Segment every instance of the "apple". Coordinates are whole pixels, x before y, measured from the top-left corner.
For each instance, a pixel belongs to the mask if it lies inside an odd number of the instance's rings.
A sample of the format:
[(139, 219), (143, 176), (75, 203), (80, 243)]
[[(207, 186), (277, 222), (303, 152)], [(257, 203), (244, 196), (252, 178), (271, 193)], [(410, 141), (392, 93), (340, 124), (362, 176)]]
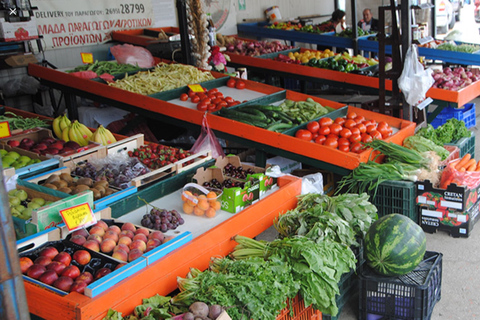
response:
[(93, 226), (101, 226), (105, 231), (107, 230), (109, 226), (108, 225), (105, 221), (101, 220), (100, 220)]
[(44, 256), (40, 256), (34, 260), (34, 264), (37, 264), (45, 266), (51, 263), (52, 261), (50, 257)]
[(52, 270), (56, 272), (59, 276), (66, 267), (66, 265), (61, 262), (57, 261), (52, 261), (51, 263), (46, 266), (47, 271), (48, 270)]
[(69, 266), (71, 262), (71, 256), (68, 252), (64, 252), (64, 251), (56, 255), (53, 261), (58, 261), (63, 263), (67, 266)]
[(20, 257), (19, 260), (20, 265), (20, 269), (22, 273), (23, 274), (25, 274), (27, 272), (28, 268), (34, 264), (32, 260), (30, 258), (26, 257)]
[(54, 138), (50, 137), (46, 137), (41, 140), (41, 142), (42, 142), (49, 145), (56, 142), (60, 142), (63, 146), (63, 142), (64, 144), (63, 140), (57, 140)]
[(44, 143), (38, 143), (40, 144), (37, 144), (33, 147), (32, 148), (33, 151), (34, 149), (42, 151), (47, 149), (49, 147)]
[(85, 288), (87, 287), (87, 283), (84, 281), (75, 281), (72, 285), (70, 289), (70, 292), (73, 292), (84, 293)]
[(90, 235), (96, 234), (102, 237), (104, 236), (106, 231), (104, 229), (102, 226), (93, 226), (89, 231)]
[(116, 233), (118, 234), (116, 235), (120, 234), (121, 230), (119, 226), (115, 225), (111, 225), (111, 227), (110, 225), (107, 231), (110, 230), (114, 231)]
[(89, 263), (91, 259), (91, 254), (86, 250), (78, 250), (73, 253), (72, 257), (77, 263), (81, 265), (85, 265)]
[(132, 240), (134, 241), (137, 240), (141, 240), (146, 243), (148, 241), (147, 236), (146, 236), (143, 234), (136, 234), (133, 238)]
[(117, 250), (113, 252), (112, 257), (112, 258), (125, 262), (129, 261), (128, 260), (128, 253), (125, 251), (121, 249), (117, 249)]
[(70, 289), (74, 282), (72, 278), (65, 276), (60, 276), (53, 284), (53, 286), (61, 290), (68, 292), (70, 291)]
[(79, 147), (80, 149), (80, 145), (77, 142), (73, 141), (69, 141), (65, 142), (65, 143), (64, 147), (68, 147), (73, 149), (74, 150), (78, 149)]
[(101, 252), (105, 253), (109, 253), (112, 252), (116, 245), (116, 243), (113, 239), (107, 238), (105, 239), (104, 239), (100, 245), (100, 248)]
[(69, 265), (62, 271), (61, 276), (66, 276), (71, 278), (74, 280), (81, 274), (80, 270), (77, 266), (73, 265)]
[(23, 138), (20, 143), (21, 144), (28, 147), (29, 148), (31, 148), (34, 144), (35, 146), (35, 141), (29, 138)]
[(7, 144), (12, 147), (18, 147), (20, 144), (20, 142), (16, 140), (8, 140)]
[(59, 153), (59, 150), (55, 148), (49, 147), (45, 150), (47, 154), (55, 155)]
[(58, 277), (57, 273), (53, 270), (47, 270), (37, 279), (40, 281), (48, 285), (52, 285), (58, 278)]
[(112, 271), (108, 268), (104, 267), (99, 269), (95, 272), (94, 279), (96, 280), (109, 274)]
[(83, 246), (93, 251), (98, 252), (100, 251), (100, 245), (98, 241), (89, 239), (85, 242)]
[(70, 238), (70, 241), (77, 244), (82, 246), (87, 240), (83, 235), (75, 235)]
[(139, 239), (135, 240), (131, 243), (130, 247), (131, 251), (133, 249), (138, 249), (142, 251), (143, 253), (146, 249), (146, 242), (142, 241), (144, 240), (137, 240)]
[(136, 228), (134, 224), (130, 222), (126, 222), (121, 226), (121, 230), (129, 230), (133, 232), (137, 231), (136, 230)]
[(57, 141), (58, 142), (55, 142), (51, 144), (50, 144), (49, 148), (53, 148), (58, 150), (62, 150), (63, 148), (63, 144)]
[(130, 262), (142, 256), (143, 252), (143, 251), (137, 248), (133, 248), (135, 249), (131, 249), (128, 255), (128, 262)]
[(51, 246), (48, 246), (46, 247), (40, 251), (39, 256), (46, 256), (50, 258), (51, 259), (53, 259), (59, 252), (56, 248)]
[(40, 276), (46, 271), (46, 267), (42, 265), (36, 264), (34, 264), (28, 268), (27, 272), (27, 276), (28, 276), (34, 279), (39, 279)]
[(87, 283), (87, 285), (93, 282), (94, 278), (92, 274), (90, 272), (86, 271), (84, 272), (83, 272), (74, 280), (77, 281), (83, 281)]

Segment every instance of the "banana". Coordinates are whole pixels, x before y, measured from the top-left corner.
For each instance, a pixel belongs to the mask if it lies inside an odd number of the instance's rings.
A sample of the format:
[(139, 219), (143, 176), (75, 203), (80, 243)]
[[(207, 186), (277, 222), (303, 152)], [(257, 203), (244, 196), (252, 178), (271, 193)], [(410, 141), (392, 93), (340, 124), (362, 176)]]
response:
[(61, 139), (62, 137), (62, 130), (60, 126), (60, 123), (62, 119), (62, 114), (54, 119), (52, 123), (52, 127), (54, 132), (57, 137), (57, 138)]
[(105, 137), (106, 135), (107, 144), (109, 144), (113, 143), (117, 141), (115, 137), (113, 135), (111, 131), (107, 129), (102, 126)]
[(61, 139), (65, 141), (66, 142), (70, 141), (69, 136), (69, 134), (70, 126), (67, 127), (64, 127), (66, 128), (62, 130), (62, 132)]
[(77, 142), (80, 146), (84, 146), (88, 145), (88, 140), (84, 139), (82, 134), (80, 130), (79, 122), (76, 119), (72, 124), (68, 133), (70, 140)]
[(77, 126), (78, 132), (81, 136), (86, 142), (88, 145), (88, 141), (90, 141), (93, 134), (91, 130), (88, 127), (81, 123), (77, 121)]
[(106, 145), (106, 140), (104, 134), (102, 134), (102, 131), (100, 127), (98, 127), (96, 131), (93, 134), (91, 138), (92, 141), (99, 143), (103, 145)]
[(66, 115), (67, 114), (63, 114), (63, 117), (61, 119), (60, 123), (59, 123), (61, 131), (62, 130), (66, 127), (67, 127), (71, 125), (71, 121), (70, 120)]

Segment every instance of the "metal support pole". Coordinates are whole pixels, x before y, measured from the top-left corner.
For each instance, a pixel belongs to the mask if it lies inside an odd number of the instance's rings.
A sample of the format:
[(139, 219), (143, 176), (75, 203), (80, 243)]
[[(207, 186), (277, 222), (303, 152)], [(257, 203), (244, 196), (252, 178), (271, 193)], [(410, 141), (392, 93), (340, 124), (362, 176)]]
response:
[(176, 4), (178, 21), (182, 54), (182, 63), (190, 65), (193, 65), (194, 63), (191, 53), (191, 49), (189, 35), (188, 30), (187, 17), (186, 8), (186, 4), (185, 0), (177, 0)]
[(30, 316), (26, 299), (25, 291), (22, 274), (20, 270), (18, 254), (16, 247), (16, 239), (13, 222), (8, 204), (8, 197), (4, 183), (3, 168), (0, 163), (0, 242), (0, 290), (1, 294), (0, 307), (0, 319), (6, 319), (29, 320)]

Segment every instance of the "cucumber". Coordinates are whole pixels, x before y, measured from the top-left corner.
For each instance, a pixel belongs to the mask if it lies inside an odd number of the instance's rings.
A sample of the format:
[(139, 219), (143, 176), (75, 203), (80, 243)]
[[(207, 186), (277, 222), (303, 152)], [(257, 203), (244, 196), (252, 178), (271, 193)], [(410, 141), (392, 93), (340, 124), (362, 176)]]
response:
[(265, 113), (256, 108), (248, 106), (243, 107), (236, 110), (243, 112), (258, 116), (258, 117), (263, 119), (267, 119), (267, 117)]
[(278, 123), (274, 123), (267, 127), (266, 128), (267, 130), (272, 131), (280, 132), (293, 127), (293, 124), (290, 124), (282, 122), (276, 122)]
[(230, 110), (226, 108), (222, 108), (220, 111), (221, 115), (233, 120), (237, 120), (241, 119), (247, 121), (255, 121), (262, 122), (267, 120), (265, 115), (262, 115), (265, 117), (261, 117), (248, 113), (235, 110)]

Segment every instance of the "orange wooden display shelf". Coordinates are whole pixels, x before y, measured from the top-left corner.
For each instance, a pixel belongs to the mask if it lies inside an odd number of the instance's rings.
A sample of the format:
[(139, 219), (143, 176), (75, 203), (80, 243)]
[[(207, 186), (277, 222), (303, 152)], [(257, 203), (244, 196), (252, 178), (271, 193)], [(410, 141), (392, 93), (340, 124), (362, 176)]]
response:
[(212, 229), (164, 257), (133, 276), (123, 280), (105, 292), (93, 298), (89, 298), (81, 294), (71, 293), (65, 296), (61, 296), (28, 282), (24, 282), (28, 304), (30, 312), (47, 320), (52, 319), (101, 320), (105, 315), (109, 308), (115, 309), (125, 315), (131, 314), (135, 306), (140, 305), (143, 298), (147, 298), (156, 294), (168, 295), (177, 288), (176, 276), (185, 276), (192, 266), (201, 270), (207, 269), (211, 256), (224, 256), (231, 252), (237, 243), (230, 239), (238, 234), (253, 238), (271, 226), (274, 218), (280, 213), (295, 207), (297, 203), (297, 196), (301, 191), (301, 179), (291, 176), (285, 176), (278, 179), (279, 189), (258, 202), (248, 207)]
[[(113, 40), (132, 44), (146, 47), (149, 45), (160, 41), (161, 40), (150, 35), (145, 35), (145, 29), (135, 29), (131, 30), (112, 31), (111, 35)], [(148, 30), (154, 31), (158, 31), (162, 30), (167, 33), (172, 33), (179, 34), (179, 28), (175, 27), (163, 27), (161, 28), (148, 28)]]
[[(436, 88), (431, 88), (427, 91), (426, 96), (431, 98), (437, 100), (448, 102), (455, 104), (459, 107), (463, 106), (479, 96), (480, 92), (480, 80), (479, 80), (464, 88), (458, 91), (454, 91)], [(452, 107), (456, 107), (454, 104)]]

